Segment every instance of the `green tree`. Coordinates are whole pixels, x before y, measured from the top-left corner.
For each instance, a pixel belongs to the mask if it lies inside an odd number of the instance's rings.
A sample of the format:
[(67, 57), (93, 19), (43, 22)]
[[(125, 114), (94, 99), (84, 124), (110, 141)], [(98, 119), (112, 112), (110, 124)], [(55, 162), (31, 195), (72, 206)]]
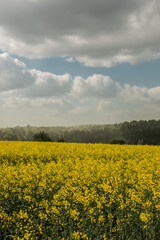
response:
[(56, 141), (59, 142), (65, 142), (63, 138), (60, 138)]
[(33, 141), (48, 142), (52, 142), (52, 140), (49, 136), (48, 134), (43, 131), (35, 134), (34, 133), (33, 140)]

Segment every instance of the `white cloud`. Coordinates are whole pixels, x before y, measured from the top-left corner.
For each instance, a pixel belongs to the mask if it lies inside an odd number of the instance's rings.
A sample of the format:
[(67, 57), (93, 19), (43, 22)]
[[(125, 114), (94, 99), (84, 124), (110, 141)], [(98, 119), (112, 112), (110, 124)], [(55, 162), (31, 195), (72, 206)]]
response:
[(1, 117), (0, 122), (1, 126), (25, 124), (40, 125), (74, 125), (84, 123), (105, 123), (118, 122), (127, 120), (138, 119), (160, 118), (160, 86), (153, 88), (140, 87), (127, 84), (123, 86), (111, 79), (110, 77), (99, 74), (95, 74), (85, 79), (79, 76), (72, 78), (69, 74), (59, 75), (47, 72), (43, 72), (33, 69), (28, 69), (24, 63), (4, 53), (0, 55), (0, 105)]
[(11, 90), (15, 90), (17, 95), (18, 94), (25, 95), (29, 97), (40, 97), (61, 96), (66, 94), (71, 91), (70, 90), (72, 86), (72, 77), (68, 74), (60, 75), (56, 75), (49, 72), (43, 72), (33, 69), (27, 69), (26, 65), (21, 61), (17, 59), (10, 56), (6, 53), (2, 53), (1, 55), (0, 53), (0, 91), (2, 92)]
[(156, 101), (156, 102), (160, 103), (160, 86), (158, 87), (149, 89), (148, 92), (149, 98), (151, 98), (151, 99)]
[(118, 83), (114, 83), (112, 79), (109, 78), (111, 77), (101, 75), (99, 74), (93, 74), (95, 75), (91, 76), (86, 79), (85, 79), (81, 77), (75, 77), (73, 87), (73, 94), (84, 97), (103, 98), (115, 98), (121, 90), (121, 88), (119, 84)]
[(15, 0), (11, 1), (7, 0), (1, 0), (0, 17), (0, 42), (1, 50), (31, 58), (56, 57), (54, 56), (68, 57), (68, 62), (73, 60), (68, 56), (73, 56), (79, 61), (88, 66), (102, 66), (109, 67), (124, 62), (128, 62), (132, 64), (143, 61), (146, 61), (160, 57), (160, 31), (158, 31), (160, 24), (160, 0), (106, 0), (83, 0), (79, 1), (71, 0), (53, 1), (49, 0), (44, 1), (42, 0)]
[(71, 63), (75, 61), (73, 57), (68, 57), (65, 59), (67, 62), (71, 62)]
[(19, 89), (24, 88), (28, 86), (34, 82), (34, 79), (32, 75), (28, 69), (26, 68), (25, 64), (17, 59), (15, 59), (11, 57), (6, 53), (2, 53), (4, 54), (0, 54), (0, 91), (6, 91), (12, 89)]
[(38, 97), (45, 97), (58, 96), (62, 96), (70, 92), (70, 91), (72, 84), (72, 77), (68, 74), (61, 75), (57, 75), (47, 72), (43, 72), (35, 70), (30, 70), (30, 71), (33, 75), (36, 81), (35, 82), (31, 87), (26, 90), (26, 94), (29, 96)]
[(121, 93), (121, 100), (133, 102), (146, 102), (150, 101), (150, 99), (148, 95), (148, 89), (144, 87), (132, 86), (128, 85), (130, 84), (125, 84), (125, 85)]
[(160, 97), (160, 87), (150, 88), (134, 86), (127, 84), (121, 86), (118, 82), (114, 82), (109, 76), (105, 76), (101, 74), (95, 74), (85, 79), (79, 76), (72, 78), (70, 74), (58, 75), (48, 72), (44, 72), (34, 69), (28, 69), (25, 64), (21, 61), (17, 59), (10, 56), (6, 53), (2, 53), (0, 56), (0, 90), (3, 97), (7, 97), (15, 94), (23, 98), (51, 98), (51, 97), (58, 98), (72, 98), (76, 99), (82, 103), (86, 103), (85, 98), (92, 99), (106, 99), (110, 100), (115, 99), (123, 101), (148, 101), (152, 100), (159, 101)]

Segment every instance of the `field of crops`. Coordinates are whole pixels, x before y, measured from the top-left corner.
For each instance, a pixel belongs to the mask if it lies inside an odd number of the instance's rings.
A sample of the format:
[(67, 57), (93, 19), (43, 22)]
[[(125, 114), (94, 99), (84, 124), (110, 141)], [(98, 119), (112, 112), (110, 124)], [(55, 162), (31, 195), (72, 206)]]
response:
[(139, 146), (91, 144), (59, 143), (14, 142), (0, 142), (0, 239), (48, 239), (67, 240), (72, 239), (105, 240), (136, 240), (140, 239), (145, 240), (160, 240), (160, 146)]

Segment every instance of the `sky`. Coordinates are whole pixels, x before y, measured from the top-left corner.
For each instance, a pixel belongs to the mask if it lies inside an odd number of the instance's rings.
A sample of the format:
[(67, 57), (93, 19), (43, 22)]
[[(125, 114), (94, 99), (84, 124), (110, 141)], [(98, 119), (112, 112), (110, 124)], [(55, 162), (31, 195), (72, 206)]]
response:
[(35, 126), (72, 126), (84, 124), (105, 124), (136, 120), (160, 119), (160, 4), (160, 0), (41, 0), (1, 0), (0, 17), (0, 127), (9, 127), (30, 125)]

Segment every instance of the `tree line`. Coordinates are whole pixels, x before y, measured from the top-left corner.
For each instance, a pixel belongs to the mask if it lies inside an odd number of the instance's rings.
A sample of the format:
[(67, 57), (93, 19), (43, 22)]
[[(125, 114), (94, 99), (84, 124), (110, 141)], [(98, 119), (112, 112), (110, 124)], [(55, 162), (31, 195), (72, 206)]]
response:
[[(114, 124), (92, 125), (84, 125), (69, 127), (37, 127), (28, 125), (23, 127), (18, 126), (11, 128), (0, 128), (0, 140), (7, 141), (41, 141), (42, 139), (41, 137), (48, 138), (44, 141), (62, 142), (62, 141), (66, 142), (89, 143), (110, 143), (117, 144), (115, 143), (124, 144), (141, 144), (156, 145), (160, 145), (160, 120), (139, 120), (141, 121), (122, 122), (124, 123)], [(40, 133), (42, 136), (40, 137)]]

